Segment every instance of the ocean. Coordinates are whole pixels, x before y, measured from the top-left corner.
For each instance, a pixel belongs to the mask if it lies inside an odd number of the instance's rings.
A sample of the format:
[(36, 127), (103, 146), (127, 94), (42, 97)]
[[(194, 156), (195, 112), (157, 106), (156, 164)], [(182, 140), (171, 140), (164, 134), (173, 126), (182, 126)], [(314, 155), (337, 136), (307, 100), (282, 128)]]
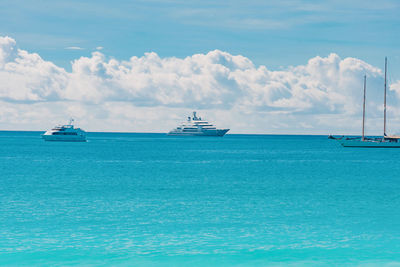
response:
[(0, 266), (63, 266), (70, 265), (93, 266), (348, 266), (400, 266), (400, 149), (343, 148), (334, 140), (328, 140), (326, 136), (262, 135), (227, 135), (223, 138), (205, 137), (172, 137), (161, 134), (107, 133), (88, 133), (88, 143), (44, 142), (40, 137), (41, 132), (4, 132), (0, 133)]

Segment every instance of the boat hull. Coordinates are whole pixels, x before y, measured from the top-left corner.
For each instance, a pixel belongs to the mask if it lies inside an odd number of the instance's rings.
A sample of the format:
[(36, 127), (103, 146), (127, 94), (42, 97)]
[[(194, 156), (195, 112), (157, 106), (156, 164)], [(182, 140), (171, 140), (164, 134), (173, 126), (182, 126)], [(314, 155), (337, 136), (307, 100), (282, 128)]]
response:
[(398, 142), (379, 141), (373, 140), (369, 140), (363, 141), (359, 139), (354, 140), (352, 139), (348, 140), (344, 139), (340, 140), (338, 140), (343, 147), (353, 147), (372, 148), (400, 148), (400, 143)]
[(69, 136), (51, 135), (47, 135), (45, 134), (41, 137), (46, 141), (52, 141), (69, 142), (86, 142), (86, 136), (80, 136), (82, 135), (74, 136)]
[(167, 135), (176, 136), (216, 136), (221, 137), (225, 135), (229, 130), (230, 129), (216, 129), (218, 130), (208, 131), (189, 132), (172, 131), (167, 134)]

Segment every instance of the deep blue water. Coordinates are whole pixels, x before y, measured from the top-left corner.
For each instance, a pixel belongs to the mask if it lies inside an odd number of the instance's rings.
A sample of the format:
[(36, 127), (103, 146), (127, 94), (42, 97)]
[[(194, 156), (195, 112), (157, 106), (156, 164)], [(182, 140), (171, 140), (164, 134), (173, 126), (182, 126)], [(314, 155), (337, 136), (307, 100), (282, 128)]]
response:
[(228, 266), (315, 265), (319, 266), (342, 265), (400, 265), (400, 149), (383, 149), (343, 148), (335, 141), (323, 136), (228, 135), (222, 138), (182, 137), (171, 137), (160, 134), (89, 133), (87, 143), (43, 142), (38, 132), (0, 132), (0, 265), (102, 265), (125, 266)]

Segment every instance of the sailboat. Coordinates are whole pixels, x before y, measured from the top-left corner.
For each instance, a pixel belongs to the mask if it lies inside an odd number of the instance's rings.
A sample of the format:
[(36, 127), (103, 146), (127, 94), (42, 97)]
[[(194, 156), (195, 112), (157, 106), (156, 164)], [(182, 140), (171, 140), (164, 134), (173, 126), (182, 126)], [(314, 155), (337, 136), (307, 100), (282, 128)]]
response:
[(400, 148), (400, 136), (391, 136), (386, 134), (386, 103), (387, 81), (387, 58), (385, 58), (385, 70), (384, 93), (384, 127), (383, 136), (380, 138), (369, 138), (365, 137), (365, 112), (366, 90), (366, 76), (364, 76), (364, 86), (363, 109), (362, 132), (361, 138), (357, 137), (351, 137), (333, 138), (340, 142), (341, 145), (345, 147), (369, 147), (374, 148), (372, 147), (381, 148)]

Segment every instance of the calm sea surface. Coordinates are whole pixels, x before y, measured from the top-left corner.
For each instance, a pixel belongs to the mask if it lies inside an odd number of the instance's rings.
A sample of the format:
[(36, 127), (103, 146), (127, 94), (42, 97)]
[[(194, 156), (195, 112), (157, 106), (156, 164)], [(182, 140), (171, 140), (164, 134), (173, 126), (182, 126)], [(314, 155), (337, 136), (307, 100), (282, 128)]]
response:
[(335, 140), (328, 140), (326, 136), (288, 136), (228, 135), (222, 138), (171, 137), (160, 134), (89, 133), (87, 143), (43, 142), (39, 132), (0, 132), (0, 265), (60, 265), (167, 266), (308, 266), (312, 265), (323, 266), (338, 265), (400, 266), (400, 149), (341, 148)]

